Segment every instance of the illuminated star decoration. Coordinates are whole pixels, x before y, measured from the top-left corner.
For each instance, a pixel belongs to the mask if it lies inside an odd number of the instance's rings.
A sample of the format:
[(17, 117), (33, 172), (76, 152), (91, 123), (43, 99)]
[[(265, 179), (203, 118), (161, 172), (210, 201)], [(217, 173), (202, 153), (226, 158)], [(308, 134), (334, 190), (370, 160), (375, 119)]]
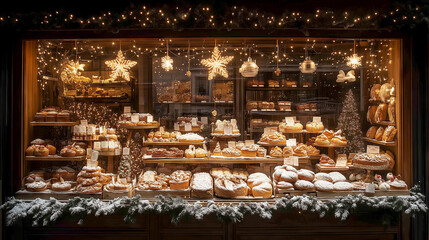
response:
[(201, 64), (202, 64), (207, 67), (209, 71), (208, 80), (212, 80), (216, 75), (221, 75), (221, 76), (226, 78), (228, 77), (228, 73), (226, 68), (226, 64), (228, 64), (233, 58), (233, 56), (230, 56), (222, 57), (218, 48), (215, 45), (211, 58), (201, 60)]
[(116, 78), (121, 77), (124, 79), (128, 81), (130, 81), (130, 77), (129, 70), (137, 64), (137, 62), (136, 61), (126, 60), (121, 50), (119, 50), (116, 59), (106, 61), (105, 63), (108, 67), (112, 69), (112, 72), (110, 76), (113, 80), (118, 79)]
[(168, 53), (166, 57), (165, 55), (161, 60), (161, 66), (164, 70), (168, 72), (168, 71), (173, 70), (173, 60), (172, 58), (168, 56)]
[(360, 66), (361, 66), (361, 59), (362, 57), (357, 55), (355, 52), (353, 55), (347, 57), (347, 64), (346, 62), (347, 66), (348, 66), (354, 69)]
[(74, 62), (73, 60), (66, 66), (70, 69), (71, 73), (75, 74), (76, 75), (80, 75), (79, 71), (84, 71), (84, 68), (85, 64), (80, 64), (79, 61)]

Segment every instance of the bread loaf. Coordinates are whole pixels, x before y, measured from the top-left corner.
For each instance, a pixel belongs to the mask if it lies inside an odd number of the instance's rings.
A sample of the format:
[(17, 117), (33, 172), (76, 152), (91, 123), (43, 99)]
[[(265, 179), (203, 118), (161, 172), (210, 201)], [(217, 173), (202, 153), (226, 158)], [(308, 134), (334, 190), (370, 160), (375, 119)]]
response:
[(388, 107), (387, 104), (380, 104), (377, 108), (375, 115), (375, 119), (374, 117), (375, 122), (380, 123), (378, 122), (386, 121), (387, 119), (387, 111)]
[(377, 128), (376, 126), (371, 126), (368, 130), (366, 134), (366, 137), (372, 139), (374, 139), (376, 134)]
[(395, 123), (396, 112), (395, 111), (395, 101), (396, 103), (395, 97), (391, 97), (389, 100), (388, 109), (388, 118), (390, 122)]
[(377, 106), (369, 106), (367, 114), (367, 121), (372, 124), (375, 123), (375, 114), (377, 110)]
[(375, 84), (371, 89), (370, 94), (370, 98), (373, 100), (380, 100), (380, 91), (381, 85), (379, 84)]
[(392, 89), (393, 87), (390, 83), (386, 83), (382, 85), (380, 89), (380, 97), (381, 101), (386, 102), (390, 98)]
[(394, 126), (388, 126), (384, 132), (382, 139), (384, 141), (390, 142), (393, 141), (394, 138), (396, 134), (397, 130)]
[(379, 127), (376, 132), (375, 136), (375, 140), (381, 141), (383, 136), (384, 130), (384, 128), (383, 127)]

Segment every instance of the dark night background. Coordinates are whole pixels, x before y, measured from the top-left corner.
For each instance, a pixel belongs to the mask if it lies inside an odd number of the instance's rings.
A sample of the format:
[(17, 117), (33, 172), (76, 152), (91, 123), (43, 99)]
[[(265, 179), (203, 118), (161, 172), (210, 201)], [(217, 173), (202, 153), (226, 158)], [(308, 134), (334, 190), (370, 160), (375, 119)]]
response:
[[(143, 4), (149, 7), (177, 6), (186, 7), (192, 7), (202, 5), (210, 7), (218, 14), (222, 14), (222, 9), (231, 6), (245, 7), (249, 9), (257, 9), (268, 13), (279, 14), (285, 11), (296, 11), (314, 13), (316, 9), (330, 9), (336, 11), (352, 11), (358, 13), (394, 8), (396, 4), (410, 1), (370, 0), (288, 0), (270, 1), (262, 0), (256, 1), (234, 0), (229, 1), (203, 0), (170, 1), (160, 0), (138, 1), (121, 0), (113, 1), (88, 0), (26, 1), (11, 1), (3, 0), (0, 4), (0, 16), (18, 13), (26, 14), (30, 13), (51, 12), (58, 10), (62, 10), (80, 17), (89, 17), (105, 11), (121, 12), (134, 4), (138, 6)], [(413, 63), (411, 69), (413, 73), (413, 134), (413, 176), (414, 182), (422, 181), (423, 190), (428, 188), (428, 137), (425, 133), (429, 125), (427, 110), (427, 105), (429, 101), (428, 92), (428, 51), (429, 41), (427, 24), (421, 24), (409, 32), (413, 47), (410, 58)], [(3, 34), (0, 27), (1, 38), (0, 43), (0, 162), (0, 188), (2, 192), (1, 197), (3, 202), (6, 195), (10, 195), (11, 189), (11, 181), (18, 180), (11, 176), (10, 150), (11, 142), (10, 122), (19, 120), (11, 117), (11, 103), (10, 82), (12, 78), (11, 68), (12, 64), (13, 42), (14, 37), (13, 33)], [(412, 239), (428, 239), (428, 218), (427, 213), (412, 221), (411, 232), (413, 232)], [(429, 0), (411, 1), (421, 5), (429, 4)], [(3, 239), (9, 239), (6, 235), (2, 231)]]

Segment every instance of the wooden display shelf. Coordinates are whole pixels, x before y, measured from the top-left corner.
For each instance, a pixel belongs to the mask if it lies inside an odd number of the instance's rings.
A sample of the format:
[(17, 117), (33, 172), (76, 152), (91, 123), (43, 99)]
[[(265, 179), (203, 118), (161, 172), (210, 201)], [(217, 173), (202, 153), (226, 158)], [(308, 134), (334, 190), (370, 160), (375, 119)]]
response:
[(321, 164), (316, 164), (316, 168), (323, 172), (326, 171), (330, 172), (333, 171), (348, 171), (350, 168), (348, 166), (344, 167), (340, 167), (332, 166), (334, 167), (319, 165)]
[(202, 145), (207, 143), (206, 141), (200, 142), (190, 143), (192, 142), (149, 142), (145, 141), (144, 143), (143, 141), (143, 146), (180, 146), (197, 145)]
[(396, 146), (396, 142), (394, 140), (393, 142), (379, 141), (377, 140), (364, 137), (363, 138), (364, 141), (380, 145), (385, 146)]
[(335, 197), (351, 195), (365, 194), (365, 191), (359, 191), (354, 190), (350, 191), (337, 191), (327, 192), (317, 191), (316, 194), (318, 198), (335, 198)]
[(26, 156), (25, 159), (27, 161), (81, 161), (85, 160), (85, 157), (87, 156), (69, 157), (63, 157), (59, 155), (50, 155), (45, 157), (33, 156)]
[(276, 143), (278, 144), (271, 143), (259, 142), (258, 140), (257, 144), (263, 146), (269, 147), (282, 146), (282, 147), (286, 146), (286, 142), (284, 143)]
[(33, 121), (29, 123), (31, 124), (29, 125), (34, 126), (46, 126), (50, 127), (63, 126), (71, 126), (78, 125), (78, 122), (39, 122)]
[(307, 195), (312, 196), (316, 196), (316, 190), (287, 190), (279, 189), (275, 188), (275, 197), (279, 197), (296, 196)]
[(314, 146), (321, 147), (334, 148), (338, 148), (347, 147), (347, 145), (320, 145), (315, 143)]
[(93, 198), (102, 199), (102, 194), (101, 192), (92, 194), (88, 194), (80, 193), (73, 191), (59, 192), (55, 192), (50, 190), (46, 190), (41, 192), (32, 192), (25, 190), (20, 190), (15, 193), (16, 198), (20, 199), (29, 200), (33, 200), (37, 198), (49, 200), (50, 198), (54, 198), (58, 200), (68, 200), (76, 197), (87, 198)]
[(166, 196), (170, 196), (175, 197), (179, 196), (183, 198), (190, 198), (190, 188), (182, 190), (181, 189), (173, 190), (169, 189), (161, 190), (143, 190), (135, 189), (134, 193), (136, 194), (134, 195), (140, 195), (143, 199), (148, 198), (154, 198), (159, 195)]
[(250, 86), (246, 87), (247, 92), (248, 91), (311, 91), (318, 90), (318, 88), (314, 87), (264, 87), (249, 87)]
[(306, 111), (299, 111), (295, 110), (289, 111), (282, 111), (278, 110), (272, 111), (251, 110), (247, 110), (248, 114), (251, 115), (282, 115), (303, 116), (320, 115), (320, 114), (317, 110), (313, 111), (314, 110)]
[(217, 102), (215, 101), (197, 102), (172, 102), (166, 101), (164, 102), (157, 102), (154, 104), (181, 104), (198, 105), (202, 106), (207, 105), (231, 105), (235, 102), (231, 101), (222, 101), (224, 102), (218, 101)]
[(240, 137), (241, 135), (240, 133), (236, 134), (229, 135), (223, 134), (212, 133), (211, 135), (212, 137), (223, 138), (233, 138)]
[(410, 195), (410, 194), (409, 190), (394, 190), (384, 191), (376, 190), (375, 193), (370, 193), (363, 191), (358, 191), (354, 190), (352, 191), (342, 191), (324, 192), (318, 191), (317, 193), (317, 197), (320, 198), (334, 198), (340, 196), (346, 196), (350, 194), (351, 195), (363, 194), (366, 196), (371, 197), (392, 196), (403, 196)]
[(304, 129), (303, 130), (297, 131), (281, 131), (281, 133), (286, 134), (320, 134), (324, 132), (325, 131), (308, 131)]
[(157, 124), (153, 125), (133, 126), (135, 125), (125, 125), (121, 124), (120, 127), (130, 130), (136, 130), (151, 129), (155, 129), (159, 128), (160, 124), (158, 121)]
[[(195, 163), (200, 163), (221, 164), (261, 164), (265, 163), (270, 164), (268, 163), (277, 164), (283, 164), (284, 158), (259, 157), (224, 157), (220, 156), (216, 157), (212, 156), (211, 157), (199, 158), (149, 158), (143, 159), (144, 163), (183, 163), (181, 164), (188, 163), (190, 164)], [(305, 164), (309, 162), (309, 157), (299, 157), (299, 164)]]

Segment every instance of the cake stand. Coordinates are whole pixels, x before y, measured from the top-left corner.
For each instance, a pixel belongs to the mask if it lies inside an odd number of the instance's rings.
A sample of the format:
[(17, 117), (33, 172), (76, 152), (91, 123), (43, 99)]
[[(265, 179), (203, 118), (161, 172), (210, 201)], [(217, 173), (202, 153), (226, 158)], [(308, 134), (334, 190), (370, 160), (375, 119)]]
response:
[(356, 168), (365, 169), (367, 172), (364, 182), (371, 183), (374, 181), (374, 171), (377, 170), (385, 170), (389, 167), (389, 163), (388, 160), (385, 164), (381, 165), (369, 165), (365, 164), (353, 163), (353, 166)]

